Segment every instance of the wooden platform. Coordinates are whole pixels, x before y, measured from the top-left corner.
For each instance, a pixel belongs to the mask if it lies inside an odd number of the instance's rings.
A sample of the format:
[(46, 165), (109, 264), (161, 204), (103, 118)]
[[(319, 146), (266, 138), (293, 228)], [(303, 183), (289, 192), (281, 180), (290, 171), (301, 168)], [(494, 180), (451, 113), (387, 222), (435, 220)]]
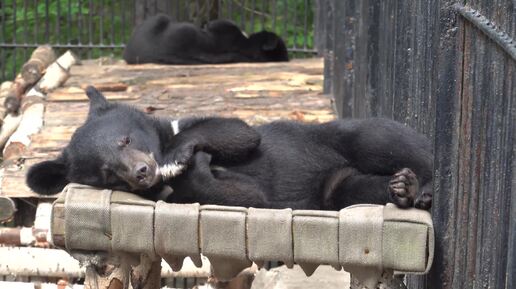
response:
[(27, 188), (24, 181), (27, 168), (32, 164), (55, 157), (67, 143), (75, 128), (84, 122), (88, 108), (87, 99), (81, 87), (110, 82), (122, 82), (128, 85), (127, 91), (104, 93), (109, 99), (131, 103), (156, 115), (179, 117), (190, 115), (210, 115), (233, 116), (242, 118), (252, 125), (280, 119), (287, 119), (311, 122), (321, 122), (334, 119), (335, 115), (330, 98), (322, 94), (323, 68), (322, 59), (310, 59), (296, 60), (286, 63), (174, 66), (148, 65), (130, 66), (120, 63), (106, 65), (97, 60), (86, 61), (80, 66), (73, 67), (72, 76), (63, 87), (49, 94), (46, 104), (43, 128), (39, 133), (32, 136), (30, 148), (16, 159), (16, 163), (4, 164), (1, 174), (1, 194), (12, 197), (32, 197), (37, 196)]

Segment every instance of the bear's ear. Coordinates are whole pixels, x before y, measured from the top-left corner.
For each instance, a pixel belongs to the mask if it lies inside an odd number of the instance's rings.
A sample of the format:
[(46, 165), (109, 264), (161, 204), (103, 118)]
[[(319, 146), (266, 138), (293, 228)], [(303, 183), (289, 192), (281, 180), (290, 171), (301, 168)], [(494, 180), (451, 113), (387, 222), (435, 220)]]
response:
[(110, 107), (110, 104), (103, 94), (94, 87), (89, 85), (86, 89), (86, 94), (90, 100), (89, 117), (98, 115), (100, 113), (106, 110)]
[(64, 158), (61, 156), (55, 160), (50, 161), (46, 161), (33, 165), (29, 170), (26, 177), (26, 182), (29, 188), (38, 194), (51, 195), (61, 192), (65, 186), (70, 182), (67, 179), (67, 167)]

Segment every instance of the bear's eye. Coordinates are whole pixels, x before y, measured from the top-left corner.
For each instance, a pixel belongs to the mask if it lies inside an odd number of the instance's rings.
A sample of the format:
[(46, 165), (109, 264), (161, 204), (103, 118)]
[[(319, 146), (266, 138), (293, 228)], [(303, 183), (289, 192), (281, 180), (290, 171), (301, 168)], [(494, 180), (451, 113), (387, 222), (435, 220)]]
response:
[(130, 144), (131, 143), (131, 139), (127, 136), (123, 137), (117, 141), (118, 146), (120, 147), (124, 147)]

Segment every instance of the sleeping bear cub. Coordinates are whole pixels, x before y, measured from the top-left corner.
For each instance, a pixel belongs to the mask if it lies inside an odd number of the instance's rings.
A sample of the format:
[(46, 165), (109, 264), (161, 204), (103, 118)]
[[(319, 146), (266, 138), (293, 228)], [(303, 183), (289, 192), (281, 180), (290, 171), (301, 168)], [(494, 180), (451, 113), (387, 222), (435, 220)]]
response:
[(280, 121), (253, 127), (239, 119), (213, 117), (172, 119), (152, 117), (128, 105), (108, 102), (100, 92), (91, 86), (85, 91), (91, 102), (87, 120), (73, 135), (70, 142), (57, 159), (39, 163), (28, 169), (27, 184), (33, 190), (41, 194), (52, 194), (60, 192), (66, 184), (71, 182), (132, 192), (150, 199), (164, 199), (157, 194), (164, 188), (172, 188), (172, 192), (165, 200), (171, 202), (229, 205), (249, 207), (336, 210), (358, 203), (384, 204), (390, 201), (403, 208), (414, 206), (425, 210), (431, 207), (432, 156), (428, 139), (396, 121), (384, 119), (338, 120), (321, 124), (305, 124), (288, 121)]
[(284, 41), (273, 32), (263, 31), (251, 34), (249, 37), (245, 36), (238, 26), (227, 20), (214, 20), (207, 23), (205, 27), (201, 28), (187, 22), (175, 22), (168, 16), (161, 13), (145, 20), (140, 26), (136, 27), (124, 50), (123, 57), (128, 64), (156, 63), (161, 64), (206, 64), (248, 62), (272, 62), (289, 61), (288, 52)]

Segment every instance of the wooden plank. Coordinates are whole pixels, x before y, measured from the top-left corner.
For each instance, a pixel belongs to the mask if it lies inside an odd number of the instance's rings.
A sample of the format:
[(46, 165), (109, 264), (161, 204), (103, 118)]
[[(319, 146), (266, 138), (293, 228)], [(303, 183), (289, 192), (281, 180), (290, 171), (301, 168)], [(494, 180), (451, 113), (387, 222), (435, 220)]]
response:
[[(72, 88), (66, 88), (64, 89), (60, 89), (55, 91), (51, 93), (47, 96), (47, 101), (56, 102), (70, 102), (85, 101), (89, 101), (83, 89), (76, 88), (78, 89)], [(104, 92), (104, 94), (108, 100), (114, 100), (118, 101), (123, 100), (130, 100), (137, 99), (140, 97), (135, 94), (131, 94), (123, 92)]]

